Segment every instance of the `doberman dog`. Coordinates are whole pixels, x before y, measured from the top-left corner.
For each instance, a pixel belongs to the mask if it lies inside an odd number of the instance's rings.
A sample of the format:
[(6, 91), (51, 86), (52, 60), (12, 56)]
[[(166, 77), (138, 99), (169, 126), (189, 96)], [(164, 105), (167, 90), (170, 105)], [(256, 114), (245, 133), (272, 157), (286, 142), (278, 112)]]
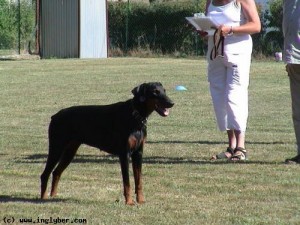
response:
[(71, 162), (81, 144), (85, 144), (99, 149), (119, 157), (123, 181), (125, 203), (129, 205), (134, 205), (131, 193), (129, 177), (129, 160), (131, 156), (135, 185), (136, 201), (140, 204), (145, 202), (143, 194), (141, 178), (142, 172), (142, 162), (143, 148), (147, 134), (146, 126), (148, 116), (154, 111), (163, 117), (168, 116), (169, 110), (174, 104), (171, 99), (167, 96), (164, 88), (160, 82), (152, 82), (150, 83), (144, 83), (136, 87), (132, 91), (134, 97), (124, 102), (120, 102), (109, 105), (75, 106), (69, 108), (63, 109), (51, 117), (51, 121), (49, 127), (49, 152), (45, 168), (41, 176), (41, 199), (46, 199), (47, 195), (46, 191), (49, 177), (52, 171), (52, 180), (51, 197), (56, 195), (59, 180), (63, 172)]

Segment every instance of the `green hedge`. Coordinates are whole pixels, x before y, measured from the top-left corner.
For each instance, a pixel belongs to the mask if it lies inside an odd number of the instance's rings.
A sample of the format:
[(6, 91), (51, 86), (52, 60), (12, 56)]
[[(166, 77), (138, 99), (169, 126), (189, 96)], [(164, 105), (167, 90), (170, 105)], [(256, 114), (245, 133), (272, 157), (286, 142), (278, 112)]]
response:
[[(154, 52), (171, 53), (178, 51), (190, 54), (196, 50), (195, 45), (198, 43), (203, 44), (201, 39), (195, 35), (195, 33), (192, 28), (188, 26), (185, 17), (187, 16), (191, 16), (196, 12), (203, 11), (203, 5), (198, 7), (193, 3), (180, 4), (172, 3), (149, 4), (131, 3), (128, 9), (127, 3), (117, 2), (113, 3), (109, 3), (108, 14), (108, 18), (110, 42), (111, 48), (118, 48), (124, 51), (139, 49), (149, 49)], [(126, 39), (126, 26), (128, 20), (128, 39)]]
[[(204, 11), (204, 1), (198, 5), (193, 1), (182, 3), (173, 2), (146, 4), (130, 2), (129, 11), (126, 2), (113, 2), (109, 3), (108, 17), (109, 23), (110, 49), (119, 49), (124, 52), (138, 49), (148, 49), (152, 52), (156, 52), (165, 54), (178, 52), (182, 55), (204, 55), (206, 50), (206, 46), (204, 41), (196, 35), (192, 28), (188, 27), (184, 17), (188, 16), (192, 16), (195, 12)], [(270, 4), (270, 10), (262, 11), (262, 7), (258, 7), (262, 23), (262, 32), (252, 36), (253, 40), (253, 53), (256, 55), (273, 55), (275, 51), (279, 51), (282, 47), (283, 37), (281, 30), (281, 20), (282, 16), (277, 16), (282, 14), (282, 0), (273, 0)], [(126, 41), (126, 28), (127, 14), (128, 16), (128, 38)]]
[(15, 41), (15, 35), (16, 31), (14, 25), (15, 19), (14, 21), (14, 16), (12, 10), (10, 10), (10, 6), (7, 0), (0, 0), (0, 49), (7, 48), (12, 48)]

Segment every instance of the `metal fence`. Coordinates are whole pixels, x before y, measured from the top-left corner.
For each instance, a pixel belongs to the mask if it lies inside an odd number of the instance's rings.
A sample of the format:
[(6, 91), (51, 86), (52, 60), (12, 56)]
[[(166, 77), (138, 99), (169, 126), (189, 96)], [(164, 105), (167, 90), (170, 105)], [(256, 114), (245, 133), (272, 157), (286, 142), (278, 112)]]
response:
[(35, 7), (36, 5), (34, 0), (0, 0), (0, 51), (0, 55), (7, 54), (21, 54), (30, 50), (29, 42), (35, 44), (35, 27), (36, 29), (35, 20)]

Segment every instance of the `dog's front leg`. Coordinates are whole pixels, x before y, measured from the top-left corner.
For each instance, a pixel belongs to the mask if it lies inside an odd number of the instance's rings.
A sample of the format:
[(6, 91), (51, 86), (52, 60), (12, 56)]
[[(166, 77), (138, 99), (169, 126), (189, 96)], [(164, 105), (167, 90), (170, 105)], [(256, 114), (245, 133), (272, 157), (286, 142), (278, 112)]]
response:
[(134, 205), (133, 198), (132, 200), (131, 192), (129, 176), (129, 156), (124, 154), (119, 156), (121, 167), (122, 176), (123, 180), (124, 194), (125, 200), (125, 204), (130, 205)]
[(135, 188), (136, 198), (138, 203), (141, 204), (145, 203), (145, 201), (142, 188), (142, 156), (143, 154), (142, 149), (141, 147), (140, 151), (136, 151), (132, 156), (132, 163), (134, 176), (135, 184)]

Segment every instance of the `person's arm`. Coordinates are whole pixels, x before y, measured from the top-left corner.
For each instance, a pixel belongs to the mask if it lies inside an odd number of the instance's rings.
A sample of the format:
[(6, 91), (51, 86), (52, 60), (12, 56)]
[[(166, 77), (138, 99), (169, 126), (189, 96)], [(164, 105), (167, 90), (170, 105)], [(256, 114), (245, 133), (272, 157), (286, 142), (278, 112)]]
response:
[(206, 2), (205, 11), (205, 15), (207, 15), (208, 8), (211, 2), (211, 0), (207, 0)]
[(244, 24), (240, 26), (235, 27), (225, 26), (221, 26), (218, 28), (222, 31), (222, 35), (226, 36), (227, 35), (231, 33), (238, 34), (252, 34), (260, 32), (261, 28), (261, 23), (254, 0), (239, 0), (237, 1), (241, 4), (242, 10), (246, 18), (247, 22)]
[[(208, 32), (207, 31), (199, 30), (195, 31), (201, 36), (199, 37), (206, 38), (208, 34)], [(210, 4), (211, 0), (207, 0), (206, 2), (205, 11), (206, 12), (204, 12), (207, 17), (207, 11)]]

